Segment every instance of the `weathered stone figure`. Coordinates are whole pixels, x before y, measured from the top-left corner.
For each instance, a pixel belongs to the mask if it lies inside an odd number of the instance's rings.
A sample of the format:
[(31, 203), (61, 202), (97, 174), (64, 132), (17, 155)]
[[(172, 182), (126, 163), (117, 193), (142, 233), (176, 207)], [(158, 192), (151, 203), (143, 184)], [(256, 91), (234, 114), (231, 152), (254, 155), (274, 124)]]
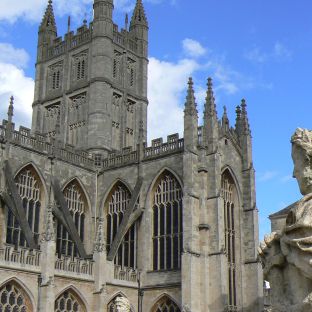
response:
[(261, 243), (259, 251), (263, 263), (264, 271), (264, 278), (270, 282), (271, 288), (272, 312), (305, 312), (312, 311), (312, 166), (312, 131), (302, 129), (298, 128), (292, 138), (292, 156), (294, 163), (294, 177), (297, 179), (301, 193), (305, 196), (291, 209), (287, 216), (285, 228), (281, 231), (272, 233), (265, 237), (265, 242)]
[(117, 297), (115, 301), (116, 305), (117, 312), (130, 312), (131, 310), (130, 304), (128, 299), (124, 297)]

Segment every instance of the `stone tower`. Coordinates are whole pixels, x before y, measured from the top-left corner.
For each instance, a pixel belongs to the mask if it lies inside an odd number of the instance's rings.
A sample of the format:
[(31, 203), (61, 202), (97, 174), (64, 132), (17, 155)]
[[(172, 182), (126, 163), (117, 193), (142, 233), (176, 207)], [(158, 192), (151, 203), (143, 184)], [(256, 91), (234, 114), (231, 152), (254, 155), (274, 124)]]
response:
[(200, 126), (192, 78), (188, 81), (184, 111), (184, 139), (177, 134), (168, 134), (166, 142), (161, 138), (155, 138), (149, 146), (146, 141), (147, 109), (148, 24), (142, 1), (137, 0), (130, 22), (126, 16), (124, 28), (120, 29), (113, 21), (113, 0), (94, 0), (94, 20), (88, 25), (86, 20), (76, 32), (70, 31), (70, 21), (64, 38), (58, 37), (52, 1), (49, 0), (39, 31), (32, 127), (15, 129), (13, 117), (15, 99), (10, 100), (7, 118), (0, 127), (0, 310), (17, 310), (48, 312), (70, 311), (97, 312), (117, 311), (121, 305), (132, 312), (262, 312), (262, 271), (257, 257), (258, 225), (252, 154), (252, 140), (245, 99), (236, 109), (236, 125), (231, 127), (225, 106), (222, 118), (218, 117), (212, 79), (208, 79), (203, 125)]
[[(108, 152), (119, 151), (126, 147), (135, 147), (139, 141), (139, 129), (143, 128), (143, 136), (142, 140), (146, 141), (147, 105), (148, 25), (142, 2), (137, 2), (129, 28), (127, 20), (124, 28), (119, 32), (112, 19), (113, 11), (113, 0), (96, 0), (94, 4), (94, 20), (88, 26), (86, 20), (76, 33), (69, 29), (64, 39), (57, 36), (57, 29), (54, 16), (52, 1), (49, 2), (39, 29), (34, 102), (33, 107), (32, 133), (39, 133), (59, 140), (63, 146), (67, 144), (79, 149), (84, 149), (104, 155)], [(59, 114), (60, 133), (55, 133)]]

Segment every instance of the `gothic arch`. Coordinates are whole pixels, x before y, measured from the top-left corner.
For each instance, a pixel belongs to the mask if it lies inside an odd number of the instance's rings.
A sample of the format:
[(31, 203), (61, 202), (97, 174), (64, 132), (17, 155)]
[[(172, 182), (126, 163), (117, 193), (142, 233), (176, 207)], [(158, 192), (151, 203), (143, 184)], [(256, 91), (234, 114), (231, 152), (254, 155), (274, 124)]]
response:
[[(117, 180), (111, 188), (106, 197), (102, 210), (104, 215), (104, 219), (106, 223), (105, 229), (107, 252), (109, 252), (112, 243), (117, 233), (125, 212), (130, 201), (131, 197), (131, 192), (127, 186), (121, 180)], [(125, 235), (119, 247), (114, 260), (115, 265), (119, 266), (121, 268), (128, 268), (135, 269), (137, 261), (136, 262), (137, 239), (137, 223), (135, 222), (129, 229)]]
[[(90, 247), (92, 243), (90, 238), (92, 232), (91, 225), (92, 227), (91, 216), (91, 211), (90, 200), (89, 200), (85, 189), (83, 185), (78, 178), (75, 177), (70, 180), (63, 186), (62, 191), (68, 206), (68, 208), (71, 213), (77, 230), (81, 240), (85, 243)], [(65, 227), (60, 221), (56, 222), (57, 226), (57, 247), (57, 253), (60, 258), (62, 255), (69, 256), (73, 257), (78, 256), (78, 251), (76, 246), (70, 235), (67, 231)]]
[(172, 170), (164, 169), (155, 177), (147, 197), (147, 205), (149, 212), (151, 223), (150, 223), (152, 243), (150, 249), (151, 258), (150, 262), (151, 266), (154, 271), (165, 270), (178, 270), (181, 266), (181, 258), (183, 235), (183, 187), (180, 180)]
[[(87, 302), (82, 294), (75, 286), (71, 285), (69, 285), (57, 294), (54, 306), (54, 311), (57, 312), (70, 312), (74, 311), (85, 312), (89, 311)], [(76, 308), (79, 304), (79, 306), (81, 310), (75, 310), (74, 308), (74, 304)], [(66, 303), (70, 301), (72, 303), (68, 304), (72, 307), (71, 308), (67, 307)], [(63, 305), (64, 303), (64, 307), (63, 309)]]
[[(21, 202), (27, 218), (29, 225), (34, 237), (36, 244), (39, 244), (39, 234), (43, 231), (45, 206), (46, 206), (48, 198), (47, 190), (45, 182), (39, 170), (35, 164), (30, 162), (21, 167), (16, 172), (14, 176), (14, 180), (21, 199)], [(6, 214), (6, 243), (18, 246), (26, 247), (27, 245), (25, 237), (14, 215), (10, 209), (7, 209)]]
[[(17, 306), (20, 310), (15, 310), (18, 311), (29, 312), (36, 311), (36, 307), (34, 298), (29, 288), (21, 281), (17, 277), (12, 277), (1, 283), (0, 288), (0, 307), (2, 308), (8, 305), (11, 307)], [(15, 298), (10, 299), (13, 301), (6, 300), (6, 297), (8, 300), (11, 296)], [(25, 310), (21, 310), (25, 306)]]
[[(151, 311), (152, 312), (163, 312), (167, 311), (174, 312), (181, 312), (179, 305), (175, 299), (166, 293), (165, 293), (161, 295), (155, 300), (154, 306), (153, 304)], [(169, 309), (163, 309), (167, 307)]]
[(222, 168), (221, 172), (221, 176), (223, 176), (224, 173), (228, 172), (228, 173), (231, 177), (232, 178), (236, 188), (239, 205), (242, 201), (241, 202), (242, 194), (241, 189), (236, 175), (231, 167), (232, 166), (226, 165)]

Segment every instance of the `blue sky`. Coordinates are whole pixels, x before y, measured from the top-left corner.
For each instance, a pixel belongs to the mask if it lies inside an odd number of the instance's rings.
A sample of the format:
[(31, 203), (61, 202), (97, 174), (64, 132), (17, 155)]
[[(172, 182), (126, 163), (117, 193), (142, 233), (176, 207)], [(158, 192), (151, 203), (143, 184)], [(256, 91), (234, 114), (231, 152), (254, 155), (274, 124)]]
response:
[[(257, 189), (257, 204), (260, 214), (260, 237), (271, 230), (267, 216), (300, 198), (296, 181), (292, 177), (292, 163), (290, 153), (290, 138), (296, 127), (311, 128), (311, 95), (312, 21), (311, 16), (312, 4), (310, 0), (291, 1), (287, 0), (219, 0), (146, 0), (145, 5), (150, 27), (150, 65), (149, 96), (150, 100), (149, 137), (165, 136), (178, 131), (182, 134), (182, 115), (187, 78), (191, 75), (195, 80), (197, 101), (201, 113), (204, 101), (207, 76), (214, 78), (215, 93), (219, 115), (221, 118), (223, 104), (227, 106), (232, 125), (235, 120), (235, 106), (240, 103), (241, 98), (246, 98), (253, 137), (253, 150)], [(0, 113), (4, 118), (9, 96), (13, 93), (16, 98), (16, 122), (30, 126), (31, 107), (38, 26), (47, 0), (0, 0)], [(92, 0), (54, 0), (59, 35), (63, 35), (66, 29), (68, 13), (72, 15), (72, 28), (80, 27), (85, 14), (90, 22), (92, 14)], [(134, 0), (115, 0), (115, 20), (119, 25), (123, 25), (125, 12), (131, 12)], [(172, 113), (169, 117), (166, 112), (169, 108)]]

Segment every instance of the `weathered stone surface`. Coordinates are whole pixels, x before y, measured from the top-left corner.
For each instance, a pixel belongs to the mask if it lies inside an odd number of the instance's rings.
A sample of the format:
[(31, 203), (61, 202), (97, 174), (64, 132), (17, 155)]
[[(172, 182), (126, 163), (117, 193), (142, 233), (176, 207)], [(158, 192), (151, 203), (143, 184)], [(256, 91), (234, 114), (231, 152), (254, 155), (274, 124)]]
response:
[(305, 196), (292, 207), (288, 213), (286, 220), (286, 224), (281, 231), (274, 232), (265, 237), (265, 241), (260, 244), (259, 252), (262, 260), (264, 271), (264, 278), (270, 282), (271, 290), (272, 312), (299, 312), (312, 311), (312, 172), (311, 167), (312, 145), (312, 131), (300, 129), (297, 129), (291, 140), (292, 144), (292, 156), (294, 163), (294, 177), (296, 177), (301, 193)]

